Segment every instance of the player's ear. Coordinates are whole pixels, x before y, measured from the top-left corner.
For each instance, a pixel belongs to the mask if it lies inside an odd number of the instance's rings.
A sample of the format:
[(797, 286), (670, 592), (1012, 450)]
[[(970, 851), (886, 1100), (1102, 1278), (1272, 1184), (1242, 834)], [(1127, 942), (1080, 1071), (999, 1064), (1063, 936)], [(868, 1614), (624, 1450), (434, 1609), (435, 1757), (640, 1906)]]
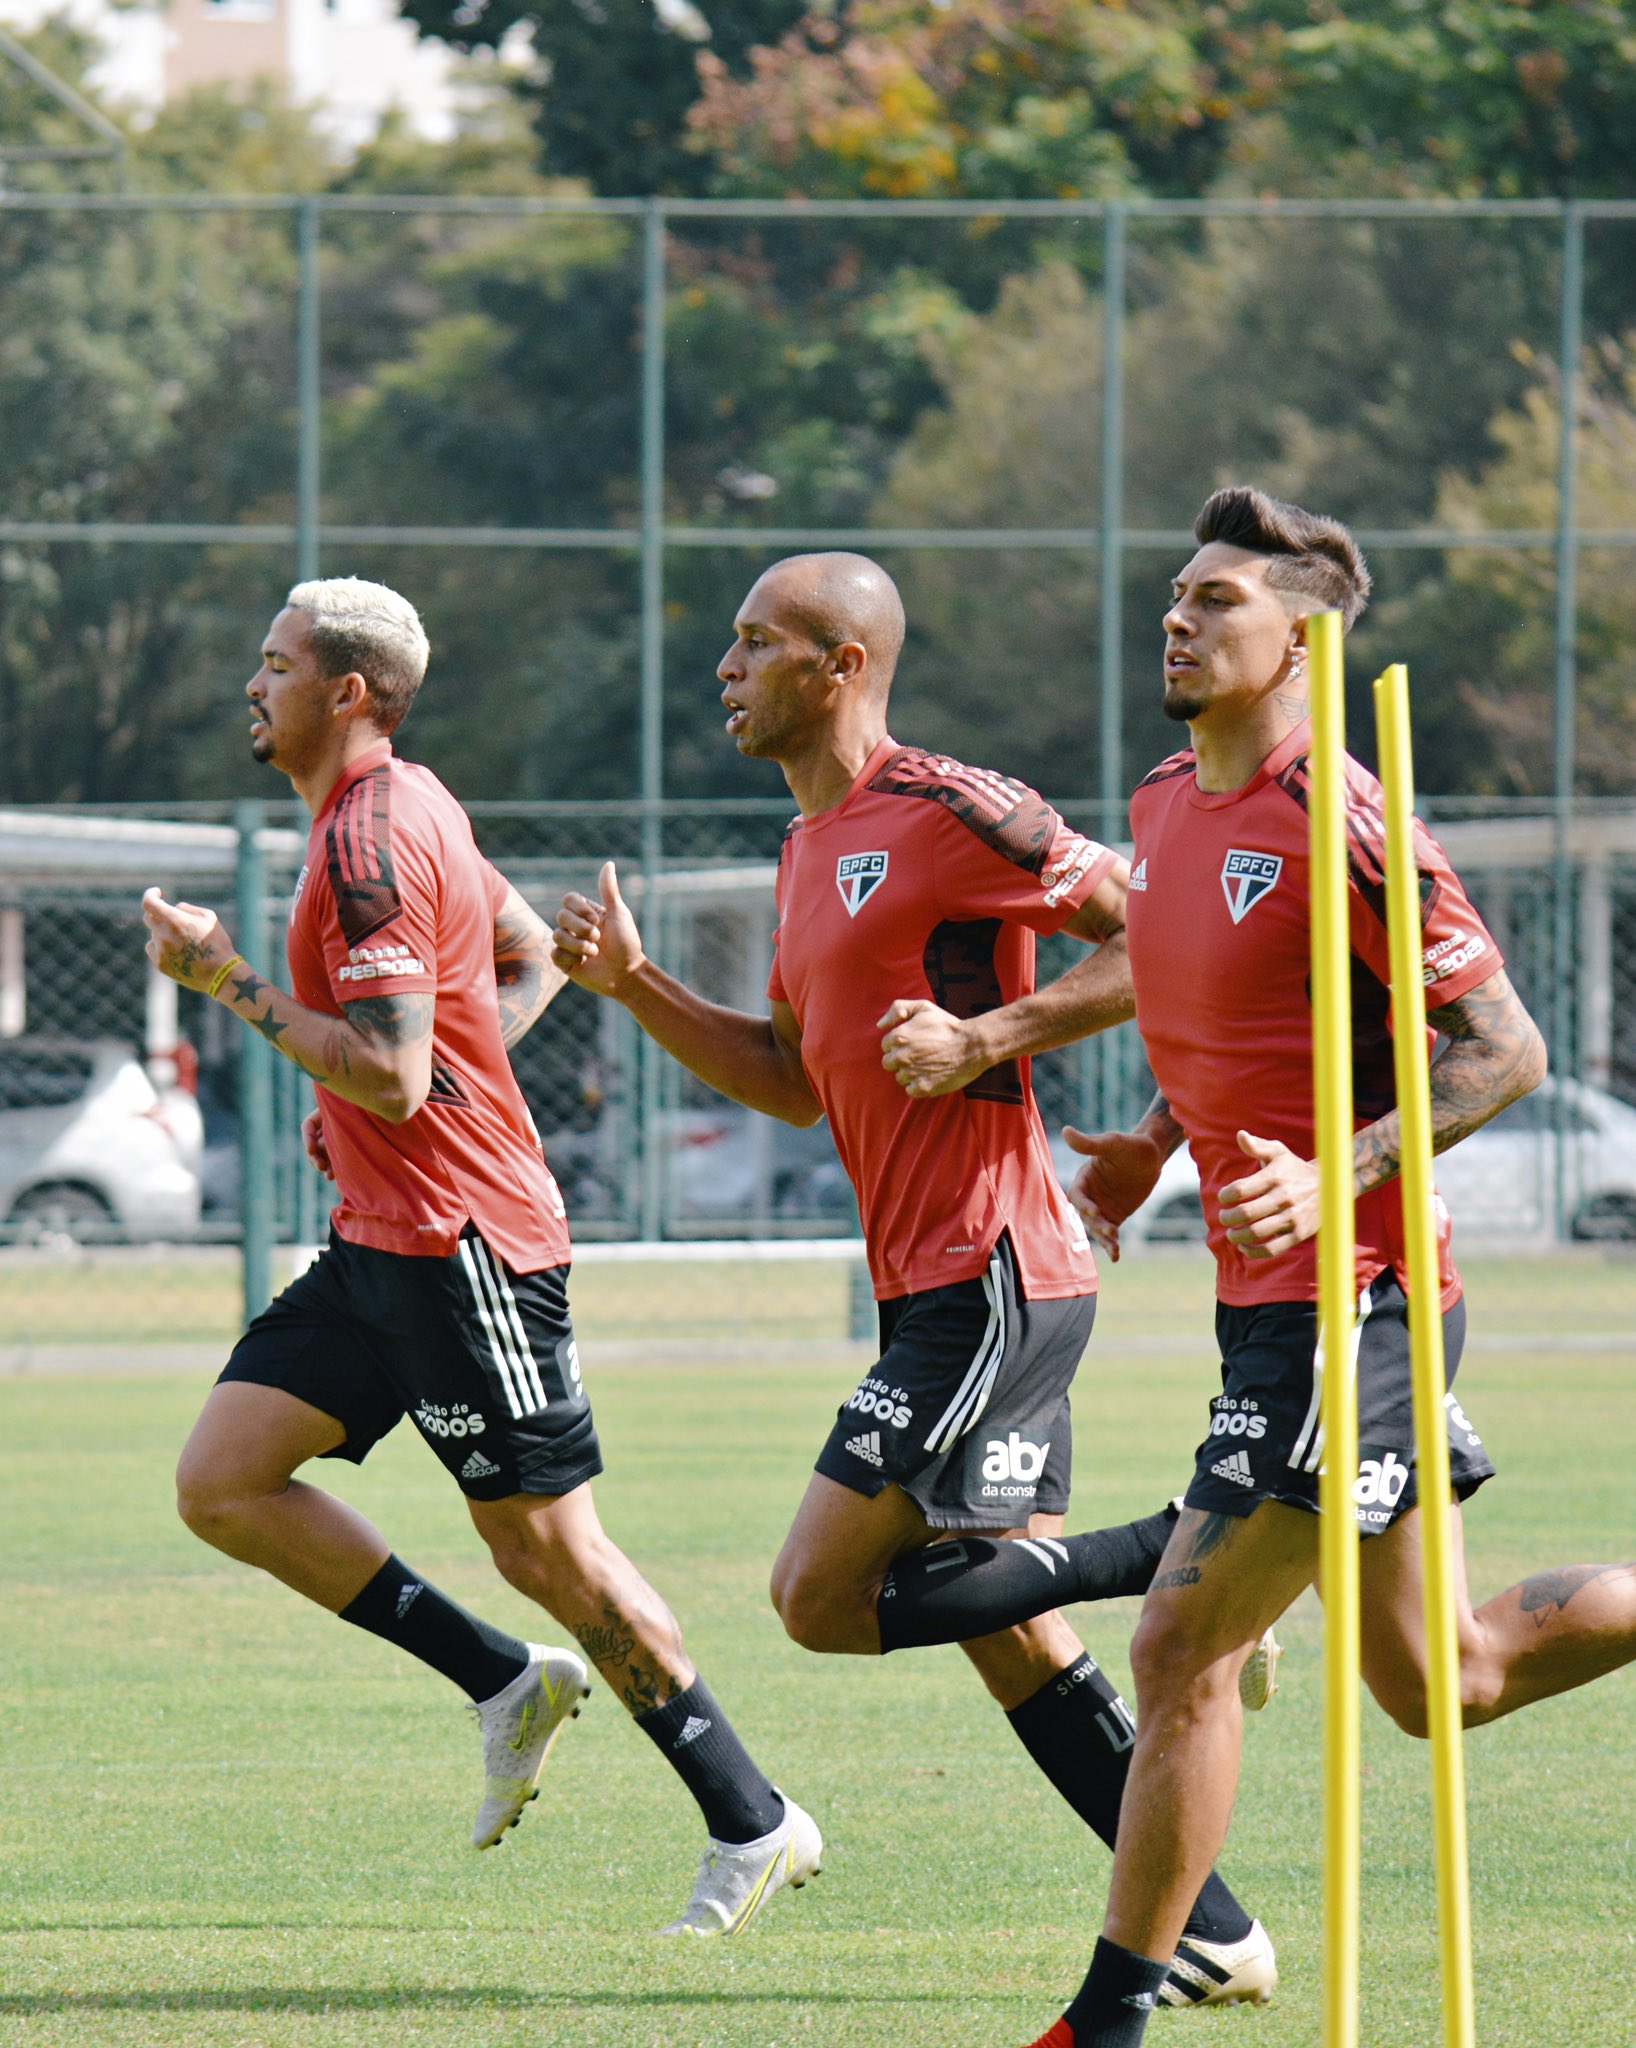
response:
[(358, 714), (367, 708), (369, 695), (367, 679), (360, 672), (352, 671), (342, 676), (332, 679), (330, 685), (332, 716), (339, 717)]
[(849, 683), (857, 681), (867, 666), (867, 650), (861, 642), (847, 640), (831, 651), (829, 658), (829, 670), (837, 681)]

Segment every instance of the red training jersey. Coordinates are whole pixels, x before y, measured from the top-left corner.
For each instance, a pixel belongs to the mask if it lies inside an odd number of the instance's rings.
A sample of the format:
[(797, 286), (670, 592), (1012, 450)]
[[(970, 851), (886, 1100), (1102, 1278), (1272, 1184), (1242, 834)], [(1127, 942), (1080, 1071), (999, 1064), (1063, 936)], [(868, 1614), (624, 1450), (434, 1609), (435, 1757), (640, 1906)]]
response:
[[(1310, 984), (1309, 724), (1302, 724), (1278, 746), (1244, 788), (1213, 795), (1198, 788), (1192, 751), (1175, 754), (1147, 777), (1132, 797), (1133, 863), (1127, 925), (1139, 1025), (1153, 1073), (1198, 1163), (1221, 1301), (1241, 1304), (1318, 1298), (1315, 1240), (1265, 1261), (1250, 1261), (1227, 1241), (1219, 1220), (1221, 1190), (1256, 1169), (1237, 1143), (1238, 1130), (1281, 1142), (1308, 1160), (1316, 1151)], [(1376, 779), (1348, 755), (1345, 776), (1355, 1113), (1359, 1129), (1394, 1107), (1382, 796)], [(1502, 958), (1435, 840), (1416, 819), (1413, 834), (1422, 908), (1424, 976), (1431, 1008), (1456, 1000), (1501, 969)], [(1400, 1183), (1395, 1179), (1359, 1198), (1356, 1205), (1357, 1284), (1361, 1290), (1390, 1264), (1406, 1284)], [(1436, 1203), (1445, 1308), (1462, 1290), (1449, 1250), (1449, 1220), (1440, 1200)]]
[(1082, 1227), (1058, 1184), (1025, 1059), (1003, 1064), (951, 1096), (913, 1100), (882, 1066), (878, 1020), (895, 999), (928, 997), (959, 1018), (982, 1014), (1034, 991), (1036, 934), (1058, 931), (1100, 883), (1117, 856), (1076, 833), (1035, 792), (1012, 780), (887, 739), (876, 747), (843, 801), (819, 816), (794, 822), (784, 842), (777, 882), (779, 919), (768, 995), (791, 1006), (801, 1028), (803, 1062), (858, 1198), (876, 1297), (885, 1300), (981, 1275), (1000, 1235), (1009, 1230), (1026, 1298), (1060, 1298), (1095, 1291), (1095, 1265)]
[(390, 1122), (317, 1086), (326, 1145), (341, 1197), (332, 1219), (339, 1236), (361, 1245), (412, 1256), (452, 1256), (468, 1219), (515, 1272), (566, 1265), (572, 1255), (563, 1205), (502, 1042), (494, 958), (494, 920), (509, 885), (477, 849), (463, 808), (428, 770), (396, 759), (384, 738), (347, 767), (315, 820), (291, 909), (287, 944), (294, 996), (306, 1008), (337, 1016), (352, 1002), (387, 995), (427, 994), (435, 998), (431, 1088), (423, 1108), (401, 1125)]

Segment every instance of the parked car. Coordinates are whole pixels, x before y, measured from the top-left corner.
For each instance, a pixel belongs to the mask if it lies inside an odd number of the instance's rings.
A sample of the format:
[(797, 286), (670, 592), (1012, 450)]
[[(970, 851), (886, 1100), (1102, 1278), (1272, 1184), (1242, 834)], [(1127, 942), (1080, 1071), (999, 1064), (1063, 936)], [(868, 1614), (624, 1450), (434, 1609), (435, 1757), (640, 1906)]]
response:
[[(1636, 1239), (1636, 1109), (1605, 1091), (1577, 1081), (1551, 1079), (1435, 1160), (1435, 1181), (1453, 1216), (1456, 1246), (1547, 1239), (1555, 1212), (1559, 1159), (1568, 1235), (1585, 1241)], [(1197, 1171), (1185, 1146), (1167, 1160), (1150, 1199), (1121, 1228), (1121, 1249), (1150, 1243), (1203, 1242), (1205, 1231)], [(1082, 1161), (1057, 1136), (1052, 1148), (1064, 1186), (1070, 1184)]]
[(199, 1156), (202, 1134), (198, 1110), (175, 1070), (161, 1073), (157, 1088), (134, 1047), (119, 1040), (32, 1036), (0, 1039), (0, 1214), (13, 1237), (116, 1235), (139, 1239), (183, 1237), (196, 1230), (200, 1209)]
[[(731, 1235), (735, 1225), (772, 1220), (788, 1226), (817, 1225), (828, 1231), (857, 1218), (854, 1198), (825, 1123), (802, 1129), (724, 1102), (719, 1107), (662, 1111), (660, 1123), (664, 1158), (663, 1204), (667, 1226), (720, 1225)], [(627, 1207), (626, 1162), (619, 1154), (612, 1126), (602, 1125), (587, 1131), (546, 1132), (543, 1151), (561, 1189), (571, 1226), (624, 1216)]]

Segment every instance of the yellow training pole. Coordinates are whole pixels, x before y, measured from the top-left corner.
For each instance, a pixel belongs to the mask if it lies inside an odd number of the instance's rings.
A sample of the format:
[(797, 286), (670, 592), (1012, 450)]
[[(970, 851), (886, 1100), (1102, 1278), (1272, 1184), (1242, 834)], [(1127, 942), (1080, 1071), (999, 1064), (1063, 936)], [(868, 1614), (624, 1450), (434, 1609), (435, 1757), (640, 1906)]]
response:
[(1358, 1539), (1353, 1494), (1358, 1466), (1358, 1421), (1353, 1366), (1356, 1316), (1350, 962), (1345, 815), (1342, 623), (1339, 613), (1325, 611), (1305, 621), (1311, 676), (1313, 743), (1311, 758), (1311, 948), (1316, 1135), (1322, 1199), (1318, 1242), (1321, 1397), (1324, 1461), (1320, 1479), (1320, 1566), (1325, 1615), (1325, 1833), (1323, 2039), (1326, 2048), (1357, 2048), (1360, 1831), (1360, 1651)]
[(1474, 2048), (1474, 2016), (1465, 1800), (1445, 1394), (1445, 1364), (1432, 1193), (1432, 1139), (1418, 878), (1412, 836), (1413, 783), (1407, 670), (1395, 663), (1373, 684), (1387, 843), (1387, 893), (1396, 1087), (1401, 1125), (1401, 1176), (1409, 1282), (1410, 1329), (1418, 1487), (1421, 1516), (1444, 2029), (1446, 2048)]

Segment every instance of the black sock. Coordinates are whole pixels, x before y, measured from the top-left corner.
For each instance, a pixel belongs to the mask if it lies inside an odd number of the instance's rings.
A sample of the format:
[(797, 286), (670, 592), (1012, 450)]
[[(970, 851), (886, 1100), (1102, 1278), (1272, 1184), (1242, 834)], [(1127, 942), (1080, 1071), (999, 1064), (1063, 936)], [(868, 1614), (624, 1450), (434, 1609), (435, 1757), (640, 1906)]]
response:
[(1000, 1539), (968, 1537), (915, 1551), (895, 1561), (882, 1586), (876, 1611), (883, 1651), (974, 1639), (1071, 1603), (1146, 1593), (1177, 1518), (1169, 1508), (1135, 1522), (1063, 1538)]
[[(1035, 1763), (1069, 1805), (1110, 1849), (1114, 1846), (1135, 1726), (1123, 1700), (1087, 1652), (1006, 1716)], [(1185, 1933), (1214, 1942), (1238, 1941), (1248, 1934), (1252, 1920), (1214, 1870), (1206, 1879), (1186, 1923)]]
[(530, 1656), (527, 1644), (471, 1614), (414, 1574), (393, 1554), (338, 1617), (398, 1646), (460, 1686), (474, 1702), (488, 1701), (526, 1668)]
[(784, 1814), (784, 1801), (752, 1760), (706, 1683), (696, 1675), (689, 1689), (637, 1718), (636, 1723), (654, 1742), (698, 1803), (710, 1836), (719, 1841), (736, 1844), (760, 1838), (778, 1826)]
[(1158, 1994), (1168, 1974), (1168, 1965), (1120, 1948), (1099, 1937), (1085, 1982), (1064, 2015), (1073, 2032), (1075, 2048), (1141, 2048), (1149, 2016), (1157, 2007)]

